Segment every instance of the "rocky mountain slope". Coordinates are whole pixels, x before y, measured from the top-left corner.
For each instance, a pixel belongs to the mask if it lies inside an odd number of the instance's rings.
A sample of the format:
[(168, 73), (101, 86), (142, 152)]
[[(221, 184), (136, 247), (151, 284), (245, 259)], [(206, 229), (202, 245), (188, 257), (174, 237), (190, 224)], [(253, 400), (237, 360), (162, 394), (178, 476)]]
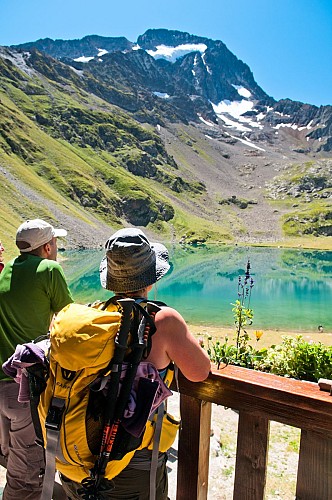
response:
[[(137, 225), (152, 233), (162, 233), (170, 239), (189, 242), (212, 241), (275, 241), (304, 235), (325, 237), (332, 236), (331, 185), (332, 107), (311, 105), (284, 99), (277, 102), (259, 87), (249, 67), (230, 52), (223, 42), (176, 31), (147, 30), (135, 43), (123, 38), (88, 36), (80, 40), (40, 40), (13, 47), (0, 47), (0, 157), (1, 195), (7, 209), (3, 222), (5, 237), (9, 238), (19, 221), (35, 214), (60, 222), (66, 215), (73, 220), (68, 244), (78, 245), (80, 220), (91, 227), (91, 239), (85, 237), (85, 247), (99, 244), (106, 225), (115, 228), (123, 224)], [(34, 203), (22, 185), (39, 195)]]

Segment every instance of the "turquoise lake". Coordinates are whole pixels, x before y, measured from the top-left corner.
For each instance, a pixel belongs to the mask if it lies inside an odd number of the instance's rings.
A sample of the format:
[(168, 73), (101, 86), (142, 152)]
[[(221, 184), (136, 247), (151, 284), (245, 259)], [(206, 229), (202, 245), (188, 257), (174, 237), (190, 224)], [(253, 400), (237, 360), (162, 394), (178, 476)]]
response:
[[(244, 275), (248, 257), (250, 260), (254, 282), (251, 296), (251, 306), (254, 312), (253, 327), (259, 329), (266, 328), (299, 331), (317, 331), (318, 325), (323, 325), (325, 332), (332, 332), (332, 251), (314, 251), (299, 249), (277, 249), (249, 247), (214, 246), (210, 247), (187, 248), (177, 247), (170, 249), (171, 271), (155, 285), (149, 297), (153, 299), (158, 299), (179, 310), (189, 324), (220, 326), (233, 326), (232, 304), (237, 298), (238, 275)], [(109, 297), (111, 293), (102, 289), (99, 280), (99, 264), (104, 252), (83, 250), (61, 252), (59, 258), (64, 270), (75, 301), (84, 303)]]

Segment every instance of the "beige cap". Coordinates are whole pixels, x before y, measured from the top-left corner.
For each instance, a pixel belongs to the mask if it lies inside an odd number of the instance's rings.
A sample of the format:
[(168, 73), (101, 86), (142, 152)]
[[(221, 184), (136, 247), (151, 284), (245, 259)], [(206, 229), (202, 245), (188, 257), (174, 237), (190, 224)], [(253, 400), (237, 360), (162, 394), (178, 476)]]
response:
[(50, 224), (40, 219), (35, 219), (33, 220), (29, 220), (21, 224), (17, 231), (16, 236), (16, 244), (21, 252), (29, 252), (49, 242), (54, 237), (63, 237), (67, 235), (67, 231), (64, 229), (56, 229)]

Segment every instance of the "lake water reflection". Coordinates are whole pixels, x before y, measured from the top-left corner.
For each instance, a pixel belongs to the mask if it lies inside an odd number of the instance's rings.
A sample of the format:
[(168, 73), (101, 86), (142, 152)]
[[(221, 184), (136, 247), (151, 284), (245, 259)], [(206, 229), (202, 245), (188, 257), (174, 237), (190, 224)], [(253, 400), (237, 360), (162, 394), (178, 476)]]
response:
[[(332, 332), (332, 316), (331, 312), (332, 296), (332, 252), (288, 249), (259, 248), (251, 247), (212, 246), (208, 247), (190, 248), (175, 247), (170, 250), (171, 270), (152, 290), (150, 297), (161, 300), (177, 308), (189, 323), (218, 326), (229, 326), (234, 323), (230, 304), (237, 299), (237, 284), (239, 274), (244, 274), (247, 260), (249, 257), (255, 282), (252, 292), (251, 305), (254, 311), (254, 328), (264, 328), (317, 331), (318, 325), (323, 325), (325, 332)], [(85, 251), (62, 251), (59, 259), (62, 264), (75, 300), (83, 303), (109, 297), (111, 293), (101, 289), (98, 270), (103, 251)]]

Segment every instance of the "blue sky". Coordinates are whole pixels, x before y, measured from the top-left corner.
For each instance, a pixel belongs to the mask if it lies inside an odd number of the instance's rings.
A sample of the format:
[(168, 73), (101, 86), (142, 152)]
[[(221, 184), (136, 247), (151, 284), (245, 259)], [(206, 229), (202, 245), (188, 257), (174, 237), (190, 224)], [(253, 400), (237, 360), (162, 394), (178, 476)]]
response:
[(43, 38), (66, 39), (81, 38), (86, 35), (95, 34), (106, 36), (124, 36), (133, 42), (149, 28), (160, 28), (175, 29), (210, 38), (222, 40), (235, 55), (249, 65), (258, 84), (270, 95), (276, 99), (289, 98), (318, 105), (332, 104), (332, 66), (331, 62), (332, 40), (332, 0), (165, 0), (161, 3), (149, 0), (88, 0), (0, 0), (0, 45), (10, 45)]

